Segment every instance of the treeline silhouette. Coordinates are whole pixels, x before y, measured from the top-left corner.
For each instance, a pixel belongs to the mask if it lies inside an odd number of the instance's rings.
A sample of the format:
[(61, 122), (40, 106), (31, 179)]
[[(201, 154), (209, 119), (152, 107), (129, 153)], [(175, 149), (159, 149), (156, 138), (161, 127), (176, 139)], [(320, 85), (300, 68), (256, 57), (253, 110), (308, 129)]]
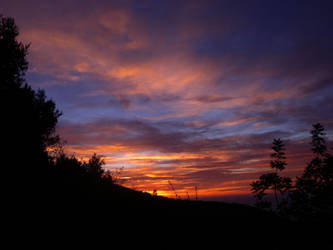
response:
[[(251, 184), (254, 195), (256, 199), (256, 206), (268, 210), (274, 210), (280, 215), (294, 220), (309, 221), (319, 221), (328, 220), (333, 222), (333, 156), (328, 152), (324, 136), (325, 136), (324, 127), (319, 123), (315, 123), (311, 131), (312, 139), (310, 144), (314, 157), (305, 168), (301, 176), (297, 177), (293, 180), (289, 177), (279, 175), (287, 166), (285, 150), (285, 146), (281, 139), (274, 139), (273, 142), (270, 165), (274, 172), (272, 172), (261, 175), (259, 179)], [(272, 191), (274, 198), (274, 202), (268, 199), (263, 198), (268, 194), (267, 191)]]
[(2, 170), (8, 198), (13, 199), (18, 203), (27, 204), (51, 202), (55, 204), (61, 199), (72, 202), (90, 194), (92, 199), (91, 192), (99, 187), (113, 184), (112, 174), (102, 169), (103, 160), (95, 154), (86, 162), (79, 161), (75, 156), (66, 156), (62, 150), (59, 136), (55, 132), (55, 127), (61, 114), (53, 101), (47, 98), (43, 90), (33, 90), (25, 81), (24, 77), (28, 67), (28, 62), (26, 58), (28, 54), (29, 44), (24, 44), (16, 40), (19, 33), (13, 18), (0, 17), (0, 94), (2, 145)]

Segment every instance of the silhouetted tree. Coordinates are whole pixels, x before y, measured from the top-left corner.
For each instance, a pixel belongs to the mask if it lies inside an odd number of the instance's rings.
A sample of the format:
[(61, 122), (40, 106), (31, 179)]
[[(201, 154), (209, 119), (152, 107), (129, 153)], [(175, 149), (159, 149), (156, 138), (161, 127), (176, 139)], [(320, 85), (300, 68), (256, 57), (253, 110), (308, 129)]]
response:
[[(47, 148), (53, 145), (59, 141), (59, 137), (55, 133), (55, 127), (61, 112), (55, 108), (55, 104), (52, 100), (48, 100), (43, 90), (34, 91), (25, 81), (24, 76), (28, 68), (28, 63), (26, 59), (28, 52), (29, 44), (26, 45), (16, 40), (19, 34), (18, 29), (13, 19), (0, 16), (0, 105), (1, 119), (2, 143), (5, 148), (6, 155), (13, 159), (10, 164), (20, 167), (21, 171), (27, 169), (27, 166), (35, 167), (47, 161)], [(18, 155), (21, 157), (14, 157)]]
[(327, 156), (327, 149), (325, 140), (323, 136), (325, 135), (324, 131), (324, 127), (319, 123), (315, 123), (317, 124), (313, 124), (313, 130), (311, 130), (312, 138), (311, 144), (313, 153), (316, 154), (316, 157), (323, 157)]
[[(55, 127), (61, 112), (56, 109), (55, 103), (47, 98), (43, 90), (33, 90), (25, 81), (24, 77), (28, 67), (28, 62), (26, 58), (28, 54), (29, 44), (24, 44), (17, 41), (19, 32), (13, 18), (8, 18), (0, 15), (0, 109), (1, 121), (0, 125), (2, 150), (2, 172), (5, 177), (7, 195), (23, 202), (24, 199), (31, 201), (33, 197), (41, 197), (45, 186), (47, 186), (49, 181), (47, 177), (50, 176), (49, 170), (50, 158), (47, 153), (48, 149), (59, 141), (59, 137), (55, 133)], [(18, 198), (20, 194), (21, 199)]]
[(291, 179), (288, 177), (283, 177), (279, 176), (278, 172), (284, 170), (287, 164), (285, 160), (286, 159), (285, 154), (285, 148), (283, 142), (279, 139), (274, 139), (272, 148), (273, 152), (271, 155), (272, 161), (271, 159), (270, 164), (271, 168), (276, 171), (274, 172), (261, 175), (258, 181), (256, 181), (251, 184), (253, 192), (257, 201), (257, 206), (263, 208), (267, 208), (271, 207), (271, 203), (262, 199), (266, 194), (266, 190), (273, 190), (275, 200), (275, 204), (278, 209), (281, 209), (282, 205), (286, 202), (285, 199), (279, 199), (279, 194), (282, 195), (291, 189)]
[(311, 160), (305, 169), (301, 177), (297, 177), (295, 190), (292, 194), (292, 208), (297, 216), (315, 216), (324, 212), (324, 211), (333, 211), (333, 167), (332, 156), (327, 151), (326, 143), (324, 137), (324, 127), (319, 123), (313, 125), (313, 129), (311, 131), (312, 136), (311, 147), (315, 157)]
[[(275, 172), (261, 175), (259, 179), (251, 184), (254, 195), (257, 201), (257, 206), (264, 208), (271, 208), (271, 203), (263, 199), (267, 190), (273, 190), (278, 212), (289, 217), (296, 219), (329, 219), (333, 222), (333, 156), (328, 153), (324, 137), (324, 127), (319, 123), (313, 125), (311, 132), (312, 138), (311, 145), (311, 149), (314, 154), (314, 158), (309, 163), (305, 169), (301, 177), (297, 177), (294, 186), (291, 179), (287, 177), (280, 177), (277, 171), (282, 171), (287, 164), (285, 161), (285, 149), (282, 141), (278, 139), (273, 141), (271, 167)], [(278, 198), (278, 193), (282, 194), (287, 193), (282, 200)]]
[(88, 174), (97, 180), (102, 179), (104, 174), (105, 174), (105, 170), (102, 167), (105, 163), (103, 159), (95, 153), (94, 153), (87, 163), (84, 164), (84, 165), (87, 170)]
[(13, 18), (5, 18), (0, 13), (0, 70), (1, 84), (1, 88), (9, 87), (15, 85), (20, 87), (24, 81), (24, 77), (25, 73), (28, 68), (28, 63), (26, 57), (28, 53), (29, 44), (24, 44), (15, 40), (19, 34), (17, 26), (16, 26)]
[(111, 172), (103, 170), (104, 160), (95, 154), (86, 162), (79, 161), (75, 156), (67, 156), (64, 152), (58, 135), (55, 134), (55, 128), (61, 112), (56, 109), (55, 103), (47, 98), (43, 90), (33, 90), (25, 81), (24, 77), (28, 67), (27, 57), (29, 46), (17, 41), (18, 29), (13, 19), (0, 16), (0, 98), (1, 130), (2, 134), (1, 141), (3, 147), (2, 156), (2, 169), (7, 171), (7, 194), (18, 200), (38, 203), (42, 201), (70, 201), (79, 199), (83, 200), (94, 197), (104, 190), (110, 190), (114, 184)]

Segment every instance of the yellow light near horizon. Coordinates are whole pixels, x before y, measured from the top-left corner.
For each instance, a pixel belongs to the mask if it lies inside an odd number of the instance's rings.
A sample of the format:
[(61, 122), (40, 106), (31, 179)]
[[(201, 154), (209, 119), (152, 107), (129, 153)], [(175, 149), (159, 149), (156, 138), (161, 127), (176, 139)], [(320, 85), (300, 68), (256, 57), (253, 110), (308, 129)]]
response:
[(141, 159), (153, 159), (160, 160), (177, 159), (196, 159), (203, 158), (203, 156), (202, 155), (186, 154), (176, 154), (172, 155), (146, 155), (134, 156), (133, 158), (140, 160)]
[(150, 174), (145, 174), (145, 176), (153, 178), (157, 176), (156, 175)]

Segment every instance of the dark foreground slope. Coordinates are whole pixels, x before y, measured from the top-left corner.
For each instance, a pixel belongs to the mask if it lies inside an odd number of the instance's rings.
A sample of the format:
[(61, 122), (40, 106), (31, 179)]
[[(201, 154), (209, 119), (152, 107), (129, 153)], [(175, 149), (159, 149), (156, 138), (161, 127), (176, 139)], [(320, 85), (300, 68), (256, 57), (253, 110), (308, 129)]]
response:
[(87, 188), (86, 186), (78, 186), (74, 188), (72, 184), (69, 186), (62, 183), (61, 186), (57, 186), (42, 188), (37, 191), (36, 195), (30, 196), (31, 200), (26, 201), (25, 204), (30, 204), (32, 208), (37, 205), (40, 211), (43, 207), (43, 212), (49, 211), (53, 214), (68, 214), (77, 215), (83, 213), (89, 216), (95, 213), (102, 214), (117, 214), (124, 218), (130, 217), (135, 218), (174, 218), (178, 217), (187, 218), (206, 218), (210, 217), (225, 223), (240, 223), (244, 225), (253, 225), (262, 223), (266, 225), (273, 223), (273, 224), (286, 223), (286, 221), (273, 213), (263, 211), (251, 206), (234, 203), (229, 203), (209, 201), (199, 201), (174, 199), (158, 196), (152, 196), (151, 194), (130, 189), (120, 185), (114, 184), (101, 184)]
[(220, 248), (225, 249), (325, 249), (323, 248), (306, 248), (310, 246), (321, 246), (325, 240), (320, 236), (318, 241), (313, 232), (325, 228), (321, 225), (300, 225), (282, 218), (272, 213), (266, 212), (250, 206), (230, 203), (201, 201), (179, 200), (156, 196), (134, 190), (115, 184), (102, 184), (85, 186), (73, 179), (66, 180), (62, 178), (54, 182), (51, 178), (46, 182), (39, 182), (34, 192), (29, 188), (18, 193), (10, 204), (11, 210), (6, 216), (14, 226), (16, 231), (24, 225), (25, 231), (34, 230), (38, 224), (39, 230), (48, 235), (55, 230), (60, 237), (55, 240), (62, 240), (65, 231), (71, 235), (82, 230), (83, 241), (90, 237), (95, 233), (99, 235), (108, 234), (97, 241), (110, 241), (114, 243), (120, 241), (124, 244), (136, 244), (151, 245), (154, 241), (156, 249), (163, 249), (167, 246), (173, 248), (185, 243), (186, 249), (204, 243), (206, 249)]

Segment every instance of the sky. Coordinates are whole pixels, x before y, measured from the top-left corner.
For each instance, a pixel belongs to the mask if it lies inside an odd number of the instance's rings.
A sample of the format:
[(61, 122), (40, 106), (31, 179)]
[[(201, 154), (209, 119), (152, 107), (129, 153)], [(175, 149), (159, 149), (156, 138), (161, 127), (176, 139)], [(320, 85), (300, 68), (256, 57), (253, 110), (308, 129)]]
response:
[(31, 44), (28, 58), (30, 67), (26, 77), (28, 83), (35, 89), (42, 88), (63, 113), (57, 126), (57, 132), (66, 143), (65, 151), (85, 160), (95, 152), (105, 158), (105, 168), (118, 172), (124, 186), (139, 190), (175, 198), (171, 184), (179, 197), (194, 199), (196, 187), (198, 199), (240, 201), (251, 194), (249, 184), (262, 174), (270, 171), (271, 142), (275, 138), (280, 138), (286, 143), (288, 164), (284, 174), (292, 177), (299, 176), (311, 157), (309, 132), (313, 123), (320, 122), (326, 127), (328, 146), (333, 147), (333, 28), (333, 2), (321, 0), (278, 0), (187, 1), (159, 0), (115, 1), (59, 0), (55, 1), (41, 0), (0, 0), (0, 13), (14, 18), (20, 29), (19, 40)]

